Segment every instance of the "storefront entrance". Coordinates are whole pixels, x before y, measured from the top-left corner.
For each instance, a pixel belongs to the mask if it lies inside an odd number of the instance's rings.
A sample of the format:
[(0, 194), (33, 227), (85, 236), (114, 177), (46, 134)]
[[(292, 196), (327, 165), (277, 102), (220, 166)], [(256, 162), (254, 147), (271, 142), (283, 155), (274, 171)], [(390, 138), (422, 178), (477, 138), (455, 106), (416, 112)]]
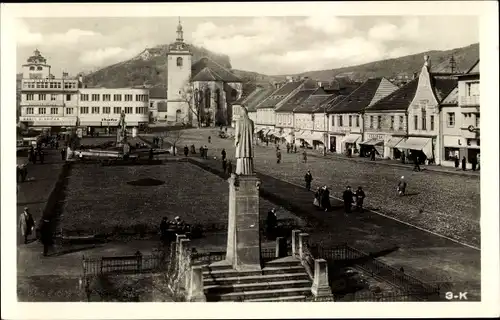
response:
[(330, 136), (330, 143), (329, 148), (330, 152), (336, 152), (336, 137), (334, 136)]

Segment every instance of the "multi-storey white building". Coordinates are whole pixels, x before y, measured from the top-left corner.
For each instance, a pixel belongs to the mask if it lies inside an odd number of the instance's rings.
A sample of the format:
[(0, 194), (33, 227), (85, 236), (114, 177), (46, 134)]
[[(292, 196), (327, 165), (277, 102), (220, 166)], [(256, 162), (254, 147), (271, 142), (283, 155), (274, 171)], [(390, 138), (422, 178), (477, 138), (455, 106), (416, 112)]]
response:
[(149, 120), (149, 89), (125, 88), (112, 89), (104, 88), (85, 88), (79, 90), (79, 100), (78, 105), (79, 125), (86, 128), (87, 132), (91, 131), (98, 132), (114, 132), (118, 124), (122, 111), (125, 113), (125, 119), (127, 127), (136, 127), (142, 124), (147, 124)]

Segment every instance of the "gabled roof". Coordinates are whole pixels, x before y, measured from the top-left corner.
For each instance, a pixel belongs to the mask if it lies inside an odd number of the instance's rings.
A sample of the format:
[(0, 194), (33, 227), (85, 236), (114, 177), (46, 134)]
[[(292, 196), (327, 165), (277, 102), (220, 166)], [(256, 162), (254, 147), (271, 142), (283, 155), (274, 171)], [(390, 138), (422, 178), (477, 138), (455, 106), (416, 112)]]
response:
[(434, 92), (438, 101), (439, 102), (443, 101), (450, 92), (458, 85), (458, 79), (456, 75), (431, 74), (431, 84)]
[(300, 86), (304, 84), (304, 81), (295, 81), (293, 82), (289, 82), (285, 84), (285, 85), (273, 92), (273, 94), (271, 95), (261, 103), (257, 106), (257, 109), (262, 108), (269, 108), (274, 107), (283, 100), (295, 90), (299, 88)]
[(375, 78), (367, 80), (359, 87), (355, 90), (341, 102), (331, 109), (330, 112), (337, 113), (355, 113), (360, 112), (364, 109), (369, 106), (373, 99), (378, 89), (383, 78)]
[(246, 107), (249, 112), (252, 111), (256, 111), (256, 106), (270, 95), (275, 91), (275, 87), (258, 87), (254, 92), (245, 99), (242, 104)]
[(478, 59), (466, 73), (468, 74), (471, 73), (479, 73), (480, 71), (480, 60)]
[(457, 105), (458, 103), (458, 87), (455, 87), (441, 103), (441, 105)]
[(167, 88), (163, 86), (156, 86), (158, 87), (153, 87), (149, 89), (149, 98), (154, 99), (166, 99), (167, 97)]
[(318, 110), (322, 102), (323, 102), (332, 96), (330, 94), (326, 94), (322, 89), (320, 93), (318, 91), (311, 95), (293, 111), (296, 113), (310, 113), (314, 112)]
[(342, 102), (346, 97), (347, 96), (341, 95), (332, 95), (331, 97), (326, 100), (322, 102), (319, 108), (324, 108), (326, 104), (326, 109), (327, 113), (329, 113), (334, 109), (336, 105)]
[(407, 110), (414, 98), (418, 85), (418, 77), (397, 90), (365, 109), (366, 112), (377, 111), (403, 111)]
[(314, 89), (308, 89), (304, 90), (299, 90), (296, 94), (289, 98), (287, 102), (278, 108), (277, 107), (276, 112), (292, 112), (296, 108), (311, 95), (317, 90)]
[(224, 79), (220, 76), (207, 67), (205, 67), (199, 72), (194, 76), (192, 77), (191, 81), (195, 82), (198, 81), (224, 81)]
[(207, 57), (203, 57), (192, 65), (192, 81), (214, 81), (212, 80), (194, 80), (200, 72), (207, 68), (211, 71), (212, 77), (220, 79), (216, 81), (233, 82), (243, 82), (240, 78), (235, 75), (229, 70), (211, 59)]

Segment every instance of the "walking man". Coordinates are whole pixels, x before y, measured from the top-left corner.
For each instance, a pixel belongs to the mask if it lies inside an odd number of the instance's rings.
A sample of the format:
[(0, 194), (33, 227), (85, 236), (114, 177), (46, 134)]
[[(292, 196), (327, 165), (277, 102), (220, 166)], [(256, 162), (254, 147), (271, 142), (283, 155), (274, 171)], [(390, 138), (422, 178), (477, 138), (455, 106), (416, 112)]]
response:
[(466, 171), (466, 158), (467, 157), (463, 156), (462, 161), (462, 170), (465, 171)]
[(231, 160), (229, 160), (227, 164), (227, 171), (230, 176), (232, 174), (232, 170), (233, 168)]
[(221, 152), (222, 159), (223, 161), (226, 160), (226, 152), (224, 148), (223, 148)]
[(184, 147), (184, 151), (183, 149), (185, 157), (187, 157), (189, 153), (189, 149), (187, 145)]
[(205, 159), (208, 159), (208, 148), (205, 144), (204, 149), (204, 155)]
[(277, 149), (276, 155), (277, 159), (277, 163), (279, 164), (281, 160), (281, 153), (279, 149)]
[(356, 198), (356, 206), (359, 211), (359, 212), (363, 212), (363, 204), (365, 196), (365, 194), (361, 186), (359, 186), (357, 191), (356, 192), (355, 196)]
[(398, 184), (397, 191), (398, 191), (398, 195), (401, 196), (405, 195), (407, 183), (406, 182), (404, 179), (404, 176), (402, 176)]
[(305, 175), (305, 179), (304, 177), (305, 180), (306, 188), (309, 192), (311, 188), (311, 183), (313, 179), (312, 175), (310, 171), (309, 169)]
[(417, 156), (415, 156), (414, 161), (414, 167), (413, 171), (416, 171), (420, 172), (421, 170), (419, 164), (419, 157)]
[(353, 200), (353, 193), (350, 186), (347, 186), (345, 191), (343, 193), (343, 198), (344, 204), (345, 214), (347, 214), (351, 213), (351, 207)]
[(304, 149), (303, 154), (303, 162), (306, 163), (307, 163), (307, 153)]
[(19, 224), (20, 228), (21, 234), (22, 235), (24, 240), (24, 244), (28, 244), (28, 236), (32, 233), (34, 226), (35, 225), (34, 220), (30, 212), (29, 211), (28, 207), (25, 207), (23, 213), (21, 213)]
[(48, 254), (49, 249), (52, 245), (53, 244), (52, 231), (50, 223), (50, 220), (46, 219), (43, 219), (40, 228), (40, 239), (43, 245), (43, 256), (47, 256)]
[(226, 173), (227, 167), (227, 163), (226, 159), (222, 159), (222, 164), (223, 172)]

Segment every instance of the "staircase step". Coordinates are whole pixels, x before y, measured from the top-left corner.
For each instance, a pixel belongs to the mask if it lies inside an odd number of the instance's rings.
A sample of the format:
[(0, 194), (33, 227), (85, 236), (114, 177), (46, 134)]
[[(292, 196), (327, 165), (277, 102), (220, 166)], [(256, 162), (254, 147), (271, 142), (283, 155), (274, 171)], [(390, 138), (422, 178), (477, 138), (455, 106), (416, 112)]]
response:
[(301, 266), (301, 261), (295, 258), (289, 257), (284, 257), (286, 258), (281, 258), (273, 260), (266, 262), (265, 266), (267, 267), (286, 266)]
[(235, 292), (242, 292), (255, 291), (270, 290), (286, 288), (299, 288), (310, 289), (312, 284), (310, 280), (287, 280), (285, 281), (277, 281), (261, 282), (245, 283), (222, 285), (217, 284), (209, 285), (205, 285), (204, 290), (207, 295), (214, 294), (219, 294)]
[(254, 275), (246, 276), (224, 277), (217, 278), (209, 275), (205, 275), (203, 281), (205, 285), (210, 285), (217, 284), (222, 285), (244, 283), (251, 283), (261, 281), (265, 282), (272, 281), (298, 280), (310, 280), (309, 275), (303, 271), (300, 272), (276, 274)]
[(303, 272), (305, 267), (301, 266), (286, 266), (266, 267), (259, 271), (238, 271), (233, 269), (221, 270), (207, 270), (203, 271), (204, 277), (212, 277), (216, 278), (246, 276), (258, 275), (279, 274), (288, 273)]
[(249, 299), (270, 298), (274, 298), (288, 296), (309, 295), (311, 291), (310, 287), (306, 288), (287, 288), (267, 290), (246, 291), (240, 292), (236, 292), (226, 293), (218, 295), (207, 295), (207, 300), (211, 300), (215, 298), (216, 301), (244, 301)]
[(305, 295), (298, 295), (296, 296), (288, 296), (280, 297), (266, 298), (248, 299), (244, 301), (246, 302), (286, 302), (299, 301), (303, 301), (307, 298), (306, 297)]

